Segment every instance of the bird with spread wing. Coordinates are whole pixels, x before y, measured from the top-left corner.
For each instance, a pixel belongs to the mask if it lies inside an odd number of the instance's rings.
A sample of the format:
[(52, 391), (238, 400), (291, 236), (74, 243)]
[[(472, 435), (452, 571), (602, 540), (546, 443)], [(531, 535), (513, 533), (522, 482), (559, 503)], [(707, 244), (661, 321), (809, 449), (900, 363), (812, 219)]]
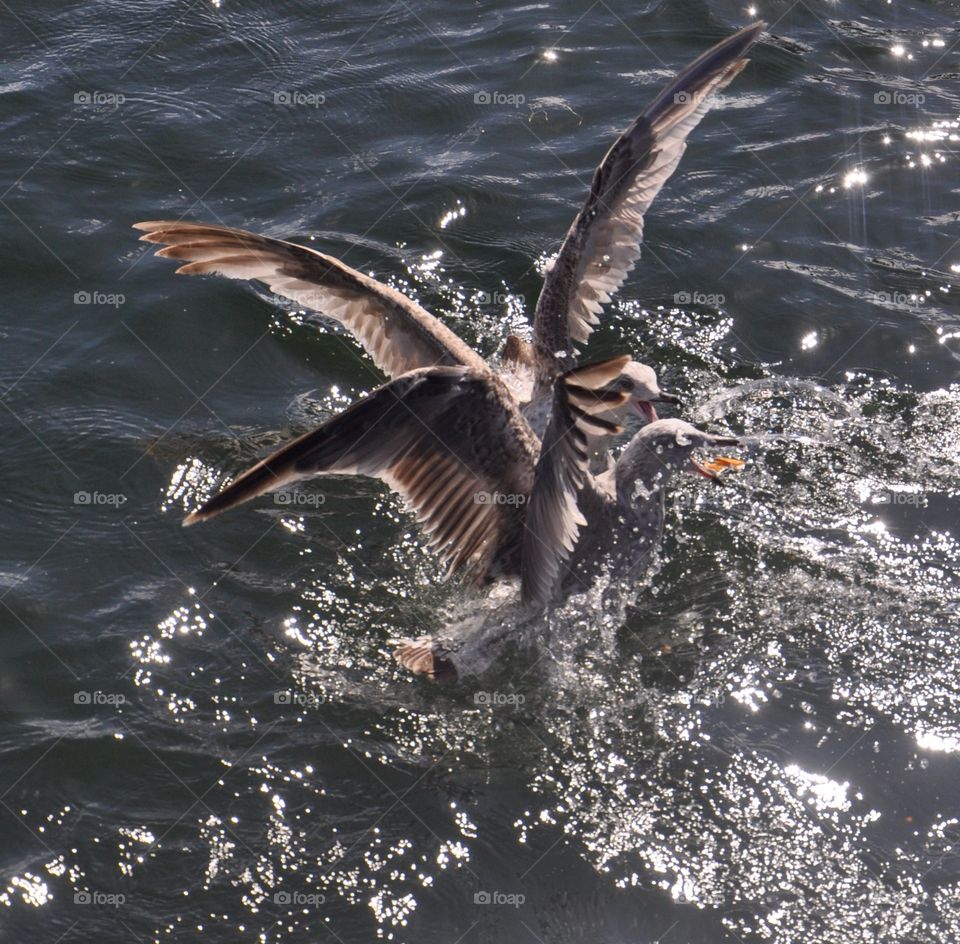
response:
[[(258, 282), (300, 306), (321, 312), (352, 333), (389, 380), (371, 395), (257, 463), (186, 518), (185, 525), (203, 521), (262, 494), (319, 473), (376, 476), (403, 496), (451, 573), (465, 573), (478, 585), (502, 576), (522, 576), (522, 602), (529, 608), (541, 608), (589, 579), (599, 559), (611, 550), (598, 535), (617, 532), (608, 522), (635, 481), (662, 483), (674, 465), (640, 460), (667, 442), (702, 474), (716, 479), (718, 471), (691, 458), (692, 449), (737, 442), (708, 435), (676, 421), (658, 421), (654, 403), (677, 400), (660, 390), (655, 371), (624, 356), (576, 367), (577, 349), (585, 346), (604, 306), (623, 283), (639, 256), (645, 213), (680, 161), (689, 135), (713, 104), (715, 93), (727, 86), (746, 66), (745, 54), (765, 27), (758, 22), (722, 40), (679, 73), (617, 139), (596, 170), (589, 193), (547, 271), (534, 314), (532, 345), (511, 337), (506, 352), (512, 370), (526, 374), (519, 397), (498, 372), (436, 317), (399, 291), (324, 254), (301, 245), (219, 225), (166, 220), (135, 224), (145, 241), (163, 246), (156, 255), (181, 261), (179, 274), (212, 274)], [(622, 430), (621, 420), (632, 411), (649, 421), (613, 467), (593, 476), (590, 453)]]

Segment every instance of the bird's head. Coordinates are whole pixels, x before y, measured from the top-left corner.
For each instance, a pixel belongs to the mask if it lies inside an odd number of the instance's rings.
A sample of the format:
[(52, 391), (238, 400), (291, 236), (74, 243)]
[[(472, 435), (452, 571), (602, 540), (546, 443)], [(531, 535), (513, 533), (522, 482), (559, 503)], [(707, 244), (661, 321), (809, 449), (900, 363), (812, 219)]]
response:
[(660, 388), (656, 372), (650, 366), (631, 360), (625, 366), (618, 377), (604, 388), (608, 391), (626, 393), (628, 398), (620, 409), (621, 414), (634, 413), (648, 422), (655, 422), (658, 418), (654, 404), (667, 403), (681, 405), (679, 398), (665, 391)]
[(680, 419), (663, 419), (650, 423), (634, 436), (618, 463), (618, 478), (640, 480), (648, 487), (660, 485), (677, 472), (687, 472), (707, 478), (716, 484), (722, 484), (721, 476), (725, 470), (737, 470), (745, 465), (742, 460), (722, 456), (702, 457), (697, 454), (724, 448), (737, 448), (743, 445), (736, 436), (714, 434), (703, 431)]

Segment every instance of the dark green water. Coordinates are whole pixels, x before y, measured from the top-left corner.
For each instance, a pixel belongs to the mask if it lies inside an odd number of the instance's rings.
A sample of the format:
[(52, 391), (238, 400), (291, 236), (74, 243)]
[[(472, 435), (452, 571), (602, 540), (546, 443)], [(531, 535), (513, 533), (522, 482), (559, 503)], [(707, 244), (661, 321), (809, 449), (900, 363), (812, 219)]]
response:
[[(751, 435), (750, 465), (723, 493), (686, 481), (675, 490), (661, 568), (640, 593), (637, 613), (620, 629), (589, 609), (571, 618), (533, 667), (502, 668), (477, 685), (434, 690), (394, 669), (386, 641), (435, 629), (468, 601), (440, 578), (398, 502), (373, 482), (336, 479), (296, 510), (263, 501), (203, 528), (181, 530), (182, 512), (277, 441), (377, 385), (379, 378), (351, 341), (235, 282), (180, 279), (136, 242), (133, 221), (182, 215), (305, 240), (407, 290), (488, 355), (534, 306), (543, 260), (555, 250), (606, 147), (673, 71), (754, 15), (735, 3), (521, 3), (95, 2), (0, 5), (0, 55), (3, 495), (0, 576), (0, 937), (3, 941), (680, 942), (955, 942), (960, 936), (960, 672), (958, 590), (960, 201), (960, 37), (957, 4), (764, 2), (756, 12), (773, 25), (748, 68), (695, 133), (680, 169), (647, 217), (645, 256), (590, 346), (597, 357), (626, 350), (658, 366), (695, 421)], [(478, 705), (478, 691), (508, 693), (517, 705)], [(478, 93), (521, 98), (513, 104), (481, 104)]]

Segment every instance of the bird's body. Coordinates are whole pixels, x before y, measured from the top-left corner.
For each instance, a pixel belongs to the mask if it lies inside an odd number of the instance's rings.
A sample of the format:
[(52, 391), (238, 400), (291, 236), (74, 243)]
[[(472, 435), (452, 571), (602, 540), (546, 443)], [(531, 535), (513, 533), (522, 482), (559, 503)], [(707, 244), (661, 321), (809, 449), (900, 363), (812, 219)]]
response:
[[(660, 543), (664, 519), (664, 489), (653, 487), (647, 496), (635, 501), (629, 501), (615, 489), (615, 467), (590, 482), (579, 493), (578, 502), (581, 512), (589, 525), (581, 530), (570, 560), (561, 567), (558, 596), (560, 600), (587, 589), (594, 584), (601, 573), (608, 573), (617, 580), (633, 585), (636, 577), (646, 571)], [(643, 490), (648, 487), (637, 481), (634, 486)]]

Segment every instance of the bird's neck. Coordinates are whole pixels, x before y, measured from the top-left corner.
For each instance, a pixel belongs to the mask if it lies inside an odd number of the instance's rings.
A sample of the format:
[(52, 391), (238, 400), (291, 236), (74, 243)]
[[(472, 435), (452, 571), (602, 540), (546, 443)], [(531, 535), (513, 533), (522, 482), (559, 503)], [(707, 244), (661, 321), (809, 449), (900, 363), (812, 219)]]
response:
[(618, 460), (615, 471), (618, 503), (627, 508), (654, 502), (662, 503), (665, 486), (672, 476), (671, 470), (667, 468), (656, 454), (646, 447), (637, 448), (636, 443), (631, 443)]

